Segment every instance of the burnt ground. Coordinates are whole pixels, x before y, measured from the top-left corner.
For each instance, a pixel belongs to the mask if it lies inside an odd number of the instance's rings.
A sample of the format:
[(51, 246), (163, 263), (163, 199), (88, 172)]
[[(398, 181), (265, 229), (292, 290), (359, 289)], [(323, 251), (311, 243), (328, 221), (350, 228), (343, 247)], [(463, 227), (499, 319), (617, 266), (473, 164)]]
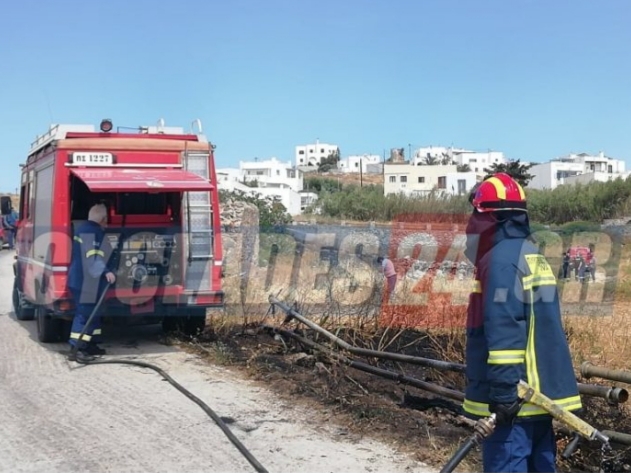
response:
[[(345, 428), (343, 434), (351, 436), (369, 436), (389, 443), (398, 449), (439, 470), (472, 431), (471, 424), (461, 416), (459, 402), (413, 387), (358, 370), (308, 348), (289, 338), (281, 338), (255, 324), (224, 329), (219, 333), (210, 328), (198, 339), (187, 341), (181, 338), (169, 340), (185, 349), (199, 354), (210, 362), (238, 370), (283, 398), (297, 404), (306, 404), (317, 407), (325, 419), (331, 419)], [(401, 334), (387, 347), (388, 351), (444, 360), (447, 353), (458, 354), (462, 348), (451, 339), (441, 339), (411, 330)], [(464, 390), (464, 377), (461, 373), (442, 372), (415, 365), (351, 356), (356, 360), (459, 391)], [(584, 419), (601, 429), (631, 432), (631, 420), (619, 408), (608, 406), (604, 400), (584, 397), (586, 408)], [(567, 461), (558, 456), (559, 472), (598, 472), (600, 464), (600, 450), (598, 442), (583, 442), (580, 449)], [(615, 445), (615, 457), (602, 471), (631, 471), (631, 454), (629, 448)], [(338, 336), (355, 346), (376, 349), (383, 334), (370, 340), (363, 339), (356, 334), (335, 332)], [(457, 471), (482, 471), (479, 450), (474, 450), (464, 460)], [(298, 328), (301, 335), (330, 347), (323, 338), (292, 323), (287, 328), (291, 330)], [(559, 455), (570, 439), (561, 432), (557, 432)], [(450, 361), (463, 362), (450, 356)], [(337, 353), (349, 354), (336, 349)]]

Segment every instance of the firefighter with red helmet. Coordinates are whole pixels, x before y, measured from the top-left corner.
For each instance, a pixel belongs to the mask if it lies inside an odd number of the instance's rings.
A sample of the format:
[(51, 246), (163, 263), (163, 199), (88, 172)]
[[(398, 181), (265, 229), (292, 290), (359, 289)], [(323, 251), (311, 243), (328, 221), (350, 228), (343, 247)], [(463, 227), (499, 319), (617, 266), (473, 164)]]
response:
[(555, 472), (556, 446), (551, 417), (543, 410), (527, 403), (520, 407), (516, 386), (521, 379), (557, 403), (562, 408), (569, 411), (581, 410), (582, 406), (570, 352), (562, 324), (556, 277), (546, 259), (532, 242), (525, 194), (521, 185), (507, 174), (498, 172), (475, 187), (470, 196), (473, 211), (467, 226), (466, 256), (476, 267), (476, 284), (469, 301), (467, 321), (466, 365), (467, 386), (463, 408), (468, 418), (479, 419), (496, 413), (497, 426), (493, 434), (486, 439), (482, 447), (484, 472)]

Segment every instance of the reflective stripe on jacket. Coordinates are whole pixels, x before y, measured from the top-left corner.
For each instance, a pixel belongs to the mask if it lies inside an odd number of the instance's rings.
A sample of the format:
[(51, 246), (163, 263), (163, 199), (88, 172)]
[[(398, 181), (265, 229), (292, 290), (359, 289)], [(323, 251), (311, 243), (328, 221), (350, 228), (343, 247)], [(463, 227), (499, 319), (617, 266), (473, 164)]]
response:
[(74, 292), (81, 294), (81, 303), (95, 303), (97, 295), (104, 286), (105, 280), (103, 276), (109, 270), (106, 263), (106, 253), (102, 247), (104, 232), (100, 225), (91, 221), (87, 221), (78, 227), (73, 235), (72, 256), (68, 277), (68, 288)]
[[(500, 237), (488, 253), (482, 257), (478, 266), (475, 286), (469, 301), (467, 326), (466, 371), (468, 381), (463, 408), (468, 417), (478, 418), (490, 415), (489, 402), (508, 403), (517, 399), (516, 386), (520, 378), (570, 412), (580, 410), (582, 406), (570, 353), (562, 323), (559, 299), (554, 272), (544, 257), (531, 242), (523, 238)], [(525, 404), (518, 415), (522, 419), (545, 415), (545, 411), (533, 405)]]

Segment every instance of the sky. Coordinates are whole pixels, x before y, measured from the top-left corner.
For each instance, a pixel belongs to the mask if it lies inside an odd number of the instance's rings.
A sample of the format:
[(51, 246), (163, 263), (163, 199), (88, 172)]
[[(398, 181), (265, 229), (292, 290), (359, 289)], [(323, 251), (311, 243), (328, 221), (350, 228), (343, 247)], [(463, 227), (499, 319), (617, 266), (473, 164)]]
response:
[(115, 126), (155, 125), (163, 117), (167, 126), (189, 127), (199, 117), (205, 133), (216, 146), (217, 167), (237, 167), (240, 160), (276, 158), (294, 161), (295, 146), (319, 141), (338, 145), (342, 155), (388, 153), (391, 148), (451, 145), (481, 151), (503, 151), (508, 159), (541, 162), (572, 152), (604, 153), (631, 163), (631, 1), (554, 0), (180, 0), (176, 2), (141, 0), (73, 1), (5, 0), (0, 11), (0, 137), (3, 169), (0, 173), (0, 192), (12, 192), (19, 184), (19, 164), (24, 162), (31, 142), (53, 123), (98, 124), (102, 118), (111, 118)]

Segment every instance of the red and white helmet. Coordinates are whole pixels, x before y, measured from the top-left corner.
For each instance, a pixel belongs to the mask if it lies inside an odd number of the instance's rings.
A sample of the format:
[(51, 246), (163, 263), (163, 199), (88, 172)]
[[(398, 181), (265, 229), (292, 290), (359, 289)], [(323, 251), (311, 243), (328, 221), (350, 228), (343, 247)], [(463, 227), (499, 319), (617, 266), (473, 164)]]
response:
[(513, 210), (527, 212), (527, 204), (524, 190), (520, 184), (508, 174), (500, 172), (488, 178), (478, 185), (473, 191), (470, 197), (470, 203), (481, 213), (505, 210)]

